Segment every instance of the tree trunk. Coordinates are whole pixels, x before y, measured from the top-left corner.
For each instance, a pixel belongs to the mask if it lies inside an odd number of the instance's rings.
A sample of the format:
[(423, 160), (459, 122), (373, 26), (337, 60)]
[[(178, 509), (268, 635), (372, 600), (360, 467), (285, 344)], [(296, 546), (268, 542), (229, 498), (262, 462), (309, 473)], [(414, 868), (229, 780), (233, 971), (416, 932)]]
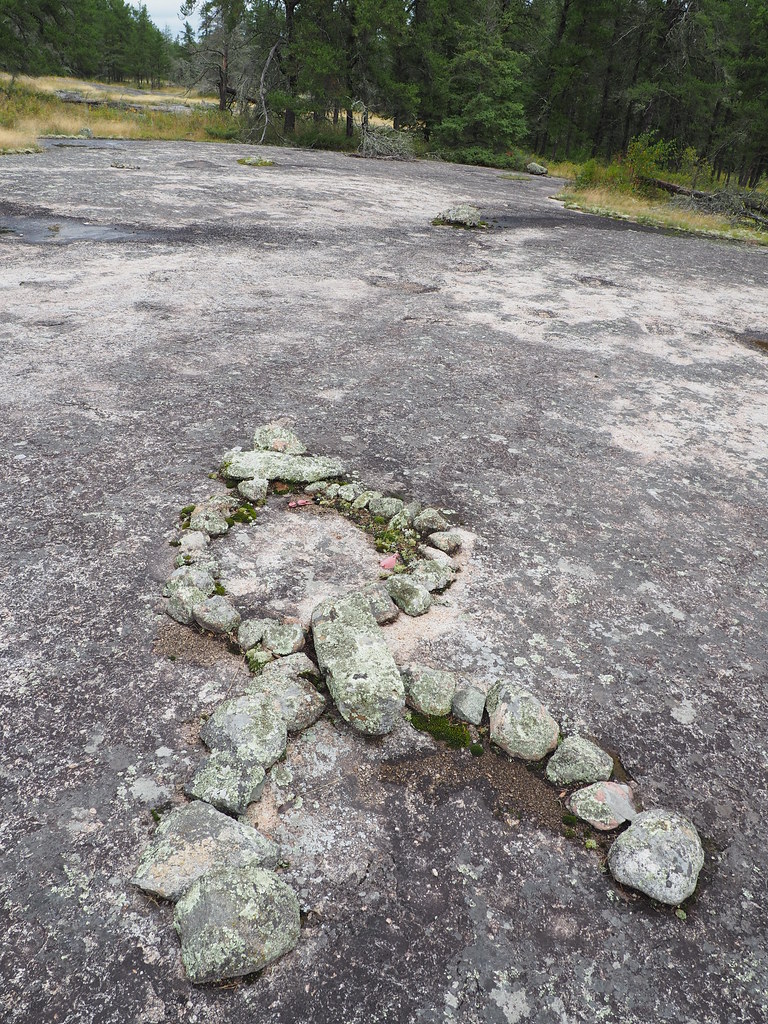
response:
[[(286, 28), (286, 43), (288, 74), (288, 91), (290, 100), (295, 100), (298, 84), (298, 77), (296, 69), (295, 56), (293, 49), (295, 41), (295, 23), (294, 14), (297, 4), (297, 0), (285, 0)], [(290, 104), (286, 109), (284, 115), (284, 133), (291, 134), (295, 131), (296, 116), (294, 107)]]

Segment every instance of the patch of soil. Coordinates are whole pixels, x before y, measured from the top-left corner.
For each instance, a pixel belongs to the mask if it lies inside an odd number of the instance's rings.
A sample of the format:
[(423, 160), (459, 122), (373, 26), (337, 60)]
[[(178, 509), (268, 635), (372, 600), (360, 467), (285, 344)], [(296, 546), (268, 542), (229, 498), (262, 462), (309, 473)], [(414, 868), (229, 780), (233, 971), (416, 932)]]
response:
[[(174, 660), (178, 660), (201, 667), (209, 667), (221, 662), (222, 658), (228, 656), (228, 650), (224, 639), (188, 626), (184, 626), (166, 617), (158, 625), (156, 637), (153, 646), (154, 654)], [(230, 655), (234, 667), (238, 658), (234, 655)], [(243, 671), (247, 672), (244, 660), (239, 658), (242, 663)]]

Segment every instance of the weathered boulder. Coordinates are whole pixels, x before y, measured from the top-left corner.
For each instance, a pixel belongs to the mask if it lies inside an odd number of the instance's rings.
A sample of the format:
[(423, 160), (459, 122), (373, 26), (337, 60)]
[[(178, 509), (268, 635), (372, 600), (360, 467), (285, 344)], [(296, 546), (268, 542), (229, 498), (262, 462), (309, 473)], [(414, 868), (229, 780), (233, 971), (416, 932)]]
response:
[(462, 545), (462, 539), (460, 535), (453, 531), (438, 531), (429, 535), (428, 540), (430, 545), (450, 555), (459, 551)]
[(239, 480), (258, 478), (297, 483), (310, 483), (320, 480), (343, 475), (345, 467), (338, 460), (319, 456), (301, 456), (272, 451), (254, 450), (256, 451), (231, 452), (226, 455), (221, 467), (222, 473), (230, 479)]
[(182, 961), (190, 981), (200, 984), (243, 976), (264, 968), (295, 947), (300, 937), (300, 906), (295, 892), (274, 873), (260, 868), (248, 866), (213, 871), (198, 880), (178, 902), (174, 915), (174, 925), (180, 938)]
[(263, 767), (256, 762), (245, 760), (236, 754), (229, 751), (214, 751), (197, 770), (191, 782), (185, 788), (186, 795), (207, 802), (219, 810), (236, 815), (243, 813), (250, 803), (260, 798), (265, 783), (265, 772)]
[(226, 597), (215, 595), (195, 605), (193, 610), (195, 621), (204, 629), (217, 634), (227, 634), (234, 633), (240, 624), (241, 618), (234, 606)]
[(573, 793), (569, 801), (569, 808), (574, 814), (600, 831), (608, 831), (616, 828), (620, 825), (637, 817), (638, 811), (634, 803), (632, 791), (628, 786), (619, 783), (603, 781), (595, 783)]
[(248, 685), (247, 692), (261, 694), (273, 700), (277, 705), (289, 731), (296, 732), (304, 730), (318, 719), (326, 708), (326, 699), (306, 677), (319, 678), (319, 672), (309, 658), (302, 654), (294, 654), (269, 663), (255, 679)]
[(659, 809), (641, 812), (628, 829), (616, 838), (609, 851), (608, 866), (614, 878), (620, 883), (640, 891), (654, 899), (670, 905), (677, 905), (694, 893), (699, 873), (704, 863), (704, 853), (700, 838), (693, 824), (686, 817), (674, 812)]
[(411, 616), (419, 616), (425, 614), (431, 606), (432, 600), (429, 592), (420, 582), (403, 574), (389, 576), (385, 582), (386, 589), (393, 601), (402, 611)]
[(206, 593), (196, 587), (187, 585), (176, 587), (168, 602), (166, 609), (167, 614), (176, 621), (183, 625), (190, 625), (194, 620), (194, 608), (202, 604), (206, 599)]
[(481, 212), (479, 208), (469, 203), (460, 203), (446, 209), (439, 213), (435, 219), (435, 223), (468, 228), (476, 228), (482, 226)]
[(184, 566), (174, 570), (164, 586), (163, 594), (169, 598), (179, 591), (191, 587), (195, 588), (203, 593), (206, 598), (213, 594), (216, 586), (214, 578), (207, 570), (193, 566)]
[(268, 489), (268, 480), (261, 478), (254, 478), (240, 481), (237, 488), (242, 497), (251, 502), (262, 502), (266, 500)]
[(370, 602), (359, 593), (341, 599), (325, 601), (315, 608), (312, 618), (312, 630), (316, 655), (331, 694), (343, 718), (357, 729), (367, 734), (378, 735), (391, 731), (404, 706), (405, 696), (401, 677), (381, 630), (370, 610)]
[(190, 516), (190, 530), (206, 532), (209, 536), (218, 536), (227, 532), (229, 527), (227, 520), (237, 507), (237, 501), (231, 495), (218, 495), (210, 498), (195, 505)]
[(368, 509), (371, 515), (383, 518), (389, 520), (403, 509), (404, 505), (403, 500), (391, 497), (383, 496), (369, 499), (368, 504)]
[(546, 775), (551, 783), (561, 785), (569, 785), (576, 782), (590, 783), (608, 780), (613, 770), (613, 758), (594, 743), (582, 737), (575, 735), (564, 739), (548, 762), (546, 768)]
[(304, 455), (307, 450), (294, 432), (277, 423), (270, 423), (258, 428), (255, 432), (253, 440), (254, 448), (264, 450), (270, 450), (291, 455)]
[(360, 495), (364, 493), (365, 489), (363, 485), (356, 482), (344, 485), (341, 485), (337, 493), (337, 497), (342, 500), (350, 503), (356, 500)]
[(559, 734), (559, 725), (537, 698), (526, 689), (512, 681), (500, 681), (495, 684), (487, 695), (486, 703), (490, 719), (490, 739), (510, 756), (532, 761), (540, 760), (556, 747)]
[(452, 711), (455, 716), (476, 726), (480, 724), (482, 720), (486, 702), (486, 694), (481, 688), (467, 681), (459, 681), (452, 702)]
[(365, 599), (374, 618), (379, 625), (387, 624), (396, 620), (401, 612), (390, 596), (383, 582), (378, 582), (365, 587), (359, 592)]
[(451, 566), (433, 559), (424, 559), (415, 563), (409, 572), (409, 576), (430, 592), (442, 592), (455, 581), (456, 573)]
[(530, 174), (540, 176), (544, 176), (548, 175), (548, 168), (538, 163), (531, 161), (526, 165), (525, 170)]
[(370, 501), (381, 498), (382, 496), (380, 492), (373, 490), (365, 490), (352, 502), (352, 510), (359, 510), (367, 507)]
[(450, 713), (457, 684), (457, 677), (449, 671), (435, 669), (422, 665), (405, 666), (402, 672), (407, 701), (415, 710), (428, 715), (444, 716)]
[(246, 694), (226, 701), (220, 705), (203, 726), (200, 733), (201, 739), (212, 750), (225, 750), (233, 752), (244, 759), (254, 761), (267, 768), (284, 754), (287, 741), (287, 729), (286, 724), (276, 703), (262, 694)]
[(174, 902), (201, 876), (214, 867), (239, 867), (249, 864), (274, 867), (279, 859), (279, 848), (251, 827), (241, 824), (203, 801), (195, 801), (170, 813), (157, 828), (150, 844), (143, 852), (132, 883), (146, 892)]
[(422, 536), (436, 532), (448, 531), (451, 526), (440, 512), (433, 508), (428, 508), (423, 510), (420, 514), (416, 515), (413, 521), (413, 526)]

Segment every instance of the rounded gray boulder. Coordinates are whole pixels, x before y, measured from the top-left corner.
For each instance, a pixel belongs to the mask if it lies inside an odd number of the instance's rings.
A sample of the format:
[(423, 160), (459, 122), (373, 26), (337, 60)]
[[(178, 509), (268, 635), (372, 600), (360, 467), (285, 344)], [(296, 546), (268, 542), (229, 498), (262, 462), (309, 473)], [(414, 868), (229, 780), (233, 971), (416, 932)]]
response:
[(563, 740), (547, 764), (546, 773), (548, 780), (554, 784), (567, 785), (577, 782), (590, 783), (609, 780), (613, 769), (613, 758), (594, 743), (582, 737), (575, 735)]
[(529, 691), (515, 683), (499, 681), (493, 686), (488, 695), (486, 703), (490, 720), (490, 739), (509, 755), (531, 761), (539, 761), (556, 747), (559, 736), (559, 726), (545, 707)]
[(697, 830), (687, 818), (675, 812), (657, 809), (640, 813), (630, 827), (615, 840), (608, 854), (608, 866), (616, 881), (639, 891), (662, 903), (677, 905), (690, 896), (695, 890), (699, 873), (704, 863), (704, 852)]

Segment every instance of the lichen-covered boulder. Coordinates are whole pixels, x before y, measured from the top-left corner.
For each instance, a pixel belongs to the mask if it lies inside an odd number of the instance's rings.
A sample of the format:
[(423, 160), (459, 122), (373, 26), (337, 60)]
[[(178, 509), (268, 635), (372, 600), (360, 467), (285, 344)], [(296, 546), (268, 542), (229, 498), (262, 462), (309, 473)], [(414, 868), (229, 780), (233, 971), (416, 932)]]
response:
[(428, 715), (444, 716), (450, 713), (457, 684), (457, 677), (449, 671), (435, 669), (422, 665), (412, 665), (404, 668), (402, 672), (407, 701), (415, 710)]
[(300, 908), (295, 892), (273, 872), (250, 866), (212, 871), (197, 881), (176, 905), (173, 923), (180, 938), (182, 963), (191, 982), (201, 984), (239, 977), (261, 970), (295, 947), (300, 937)]
[(632, 791), (628, 786), (618, 783), (605, 781), (592, 784), (573, 793), (569, 801), (569, 808), (574, 814), (600, 831), (606, 831), (614, 829), (627, 821), (633, 820), (639, 813), (634, 803)]
[(379, 582), (365, 587), (359, 592), (368, 603), (370, 610), (376, 621), (379, 625), (391, 623), (396, 620), (401, 612), (390, 596), (384, 583)]
[(530, 174), (538, 176), (544, 176), (548, 175), (548, 168), (538, 163), (531, 161), (526, 165), (525, 170)]
[(452, 700), (452, 711), (455, 716), (476, 726), (481, 724), (486, 702), (486, 693), (481, 688), (467, 681), (459, 681), (457, 688)]
[(302, 627), (295, 623), (280, 623), (274, 620), (268, 620), (263, 632), (261, 639), (262, 646), (277, 656), (287, 656), (298, 652), (305, 646), (305, 636)]
[(443, 591), (453, 583), (456, 577), (455, 570), (449, 565), (433, 559), (424, 559), (419, 561), (410, 569), (409, 576), (431, 593)]
[(480, 209), (472, 204), (468, 203), (460, 203), (446, 209), (439, 213), (435, 219), (435, 223), (467, 228), (476, 228), (481, 226), (482, 222)]
[(237, 488), (240, 495), (250, 502), (262, 502), (266, 500), (268, 489), (268, 480), (261, 478), (254, 478), (240, 481)]
[(411, 616), (419, 616), (425, 614), (431, 606), (432, 602), (430, 593), (420, 582), (403, 574), (390, 576), (385, 582), (386, 589), (393, 601), (402, 611)]
[(400, 499), (390, 497), (382, 496), (375, 498), (371, 498), (368, 503), (368, 509), (371, 515), (384, 518), (389, 520), (403, 509), (405, 503)]
[(220, 705), (203, 726), (200, 733), (201, 739), (212, 750), (225, 750), (233, 752), (244, 759), (254, 761), (267, 768), (285, 753), (287, 739), (287, 727), (277, 704), (262, 694), (246, 694), (226, 701)]
[(325, 601), (315, 608), (312, 618), (312, 630), (316, 655), (333, 699), (345, 720), (364, 733), (378, 735), (390, 732), (404, 708), (405, 695), (401, 677), (382, 632), (371, 611), (369, 601), (362, 594), (354, 594), (342, 599)]
[(403, 531), (412, 530), (415, 518), (421, 511), (421, 505), (417, 502), (410, 502), (402, 507), (397, 513), (393, 515), (389, 523), (389, 528)]
[(413, 519), (413, 527), (423, 536), (436, 532), (440, 532), (449, 530), (450, 524), (439, 511), (433, 508), (426, 508)]
[(263, 618), (250, 618), (242, 621), (237, 632), (237, 640), (240, 647), (243, 651), (247, 651), (259, 644), (261, 640), (266, 626), (270, 620)]
[(356, 482), (340, 486), (336, 496), (342, 500), (351, 503), (357, 499), (360, 495), (364, 493), (365, 489), (363, 485)]
[(175, 588), (166, 606), (166, 613), (176, 621), (183, 625), (190, 625), (194, 620), (194, 608), (202, 604), (206, 599), (206, 593), (194, 586), (186, 585)]
[(255, 432), (253, 440), (254, 448), (285, 453), (291, 455), (304, 455), (307, 450), (295, 433), (278, 423), (269, 423), (258, 428)]
[(224, 596), (215, 595), (195, 605), (193, 610), (195, 621), (204, 629), (217, 634), (227, 634), (234, 633), (240, 624), (241, 618), (233, 604)]
[(220, 495), (208, 499), (195, 505), (190, 517), (190, 530), (206, 532), (209, 536), (218, 536), (226, 533), (230, 527), (227, 521), (237, 506), (237, 500), (228, 495)]
[(556, 747), (559, 736), (559, 726), (545, 707), (526, 689), (511, 681), (500, 681), (495, 684), (488, 694), (486, 702), (490, 720), (490, 738), (494, 743), (511, 756), (531, 761), (539, 761)]
[(378, 499), (383, 496), (380, 492), (373, 490), (365, 490), (352, 502), (352, 510), (360, 510), (367, 507), (370, 501)]
[(457, 532), (448, 530), (431, 533), (428, 538), (429, 545), (442, 551), (449, 555), (452, 555), (460, 550), (462, 545), (462, 538)]
[(178, 591), (190, 587), (194, 587), (200, 591), (207, 597), (213, 594), (216, 586), (214, 578), (207, 570), (193, 566), (184, 566), (174, 570), (164, 586), (163, 593), (166, 597), (171, 597)]
[(670, 905), (677, 905), (694, 893), (699, 873), (704, 863), (704, 852), (697, 830), (689, 820), (680, 814), (665, 810), (657, 809), (640, 813), (627, 830), (617, 837), (609, 851), (608, 866), (614, 878), (620, 883), (640, 891), (654, 899)]
[(326, 706), (326, 698), (313, 684), (309, 679), (319, 677), (319, 672), (313, 663), (304, 654), (294, 654), (269, 663), (255, 679), (248, 685), (248, 692), (262, 694), (271, 699), (277, 704), (287, 727), (290, 732), (298, 732), (307, 728), (319, 718)]
[(308, 483), (344, 475), (344, 466), (339, 460), (318, 456), (308, 456), (294, 455), (273, 451), (256, 450), (227, 453), (221, 467), (222, 473), (227, 477), (234, 480), (261, 478), (269, 481), (276, 480), (295, 483)]
[(265, 772), (263, 767), (256, 762), (245, 760), (233, 752), (221, 750), (213, 752), (197, 770), (191, 782), (184, 789), (188, 796), (207, 802), (219, 810), (235, 815), (243, 813), (248, 805), (260, 798), (265, 783)]
[(156, 829), (152, 841), (142, 854), (133, 883), (147, 893), (173, 901), (177, 900), (197, 879), (215, 867), (241, 867), (249, 864), (272, 867), (279, 861), (279, 848), (271, 841), (249, 826), (241, 824), (203, 801), (194, 802), (171, 812)]
[(613, 768), (613, 758), (598, 746), (585, 738), (576, 735), (565, 738), (548, 762), (546, 769), (547, 778), (555, 785), (569, 785), (576, 782), (589, 783), (609, 780)]

